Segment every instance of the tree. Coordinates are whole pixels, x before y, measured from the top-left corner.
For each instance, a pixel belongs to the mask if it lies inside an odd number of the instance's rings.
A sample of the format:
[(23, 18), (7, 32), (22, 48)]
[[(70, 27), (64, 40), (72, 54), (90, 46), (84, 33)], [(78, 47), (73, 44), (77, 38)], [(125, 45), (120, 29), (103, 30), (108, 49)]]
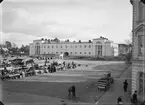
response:
[(20, 49), (19, 50), (19, 51), (24, 53), (27, 54), (29, 53), (29, 46), (27, 44), (26, 46), (22, 45)]
[(126, 61), (126, 62), (131, 64), (132, 54), (131, 52), (125, 55)]
[(128, 47), (129, 53), (133, 52), (132, 51), (132, 33), (129, 34), (129, 39), (126, 39), (125, 42)]
[(12, 48), (16, 48), (18, 46), (14, 43), (12, 43)]
[(5, 44), (7, 48), (8, 49), (12, 48), (12, 46), (11, 42), (7, 41), (6, 40)]
[(65, 42), (70, 42), (68, 38)]
[(1, 47), (0, 50), (0, 56), (1, 54), (4, 58), (5, 53), (3, 49)]
[(129, 39), (126, 39), (125, 42), (128, 48), (128, 52), (129, 51), (125, 56), (127, 63), (130, 63), (131, 65), (132, 53), (132, 31), (129, 35)]
[(11, 54), (15, 54), (18, 53), (19, 49), (18, 47), (14, 48), (11, 48), (10, 50)]

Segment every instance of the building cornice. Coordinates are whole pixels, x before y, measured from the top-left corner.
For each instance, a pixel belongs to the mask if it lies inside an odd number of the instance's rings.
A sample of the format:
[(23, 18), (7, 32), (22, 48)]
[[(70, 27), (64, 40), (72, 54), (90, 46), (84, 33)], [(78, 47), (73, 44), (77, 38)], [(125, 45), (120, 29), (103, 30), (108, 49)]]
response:
[(145, 27), (145, 24), (141, 23), (143, 24), (141, 24), (138, 26), (133, 30), (132, 31), (133, 33), (142, 28), (143, 27)]

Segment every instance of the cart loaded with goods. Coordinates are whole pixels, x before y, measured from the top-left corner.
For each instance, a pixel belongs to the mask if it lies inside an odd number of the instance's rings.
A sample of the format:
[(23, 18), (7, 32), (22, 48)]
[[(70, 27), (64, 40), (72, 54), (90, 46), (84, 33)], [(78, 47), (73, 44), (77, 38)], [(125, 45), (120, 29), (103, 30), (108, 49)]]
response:
[(97, 89), (99, 90), (103, 90), (107, 91), (114, 82), (114, 80), (111, 76), (111, 73), (109, 73), (104, 77), (100, 78), (97, 83)]

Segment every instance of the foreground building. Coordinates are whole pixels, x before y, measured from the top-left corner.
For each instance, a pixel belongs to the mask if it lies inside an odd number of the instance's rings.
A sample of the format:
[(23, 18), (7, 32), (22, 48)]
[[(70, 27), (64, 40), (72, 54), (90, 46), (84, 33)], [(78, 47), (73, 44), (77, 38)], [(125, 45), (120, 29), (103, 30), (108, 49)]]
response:
[(32, 56), (48, 55), (50, 54), (59, 55), (63, 53), (66, 55), (73, 56), (88, 56), (95, 57), (114, 56), (114, 50), (112, 44), (112, 42), (106, 38), (102, 37), (95, 39), (92, 40), (94, 41), (84, 42), (68, 42), (70, 41), (60, 42), (47, 40), (41, 39), (43, 40), (34, 40), (33, 43), (30, 44), (30, 50), (29, 55)]
[(136, 89), (137, 90), (139, 99), (141, 101), (145, 100), (145, 7), (144, 0), (130, 0), (130, 1), (133, 6), (133, 27), (132, 31), (133, 35), (133, 51), (132, 68), (132, 95)]

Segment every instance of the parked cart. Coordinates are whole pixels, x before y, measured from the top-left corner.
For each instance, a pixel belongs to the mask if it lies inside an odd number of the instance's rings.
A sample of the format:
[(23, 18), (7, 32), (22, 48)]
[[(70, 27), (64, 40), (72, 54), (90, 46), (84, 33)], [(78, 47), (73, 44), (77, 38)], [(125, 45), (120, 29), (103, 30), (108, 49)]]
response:
[(105, 77), (104, 77), (98, 80), (97, 85), (98, 90), (103, 90), (107, 91), (114, 82), (114, 79), (111, 77), (107, 77), (109, 76)]

